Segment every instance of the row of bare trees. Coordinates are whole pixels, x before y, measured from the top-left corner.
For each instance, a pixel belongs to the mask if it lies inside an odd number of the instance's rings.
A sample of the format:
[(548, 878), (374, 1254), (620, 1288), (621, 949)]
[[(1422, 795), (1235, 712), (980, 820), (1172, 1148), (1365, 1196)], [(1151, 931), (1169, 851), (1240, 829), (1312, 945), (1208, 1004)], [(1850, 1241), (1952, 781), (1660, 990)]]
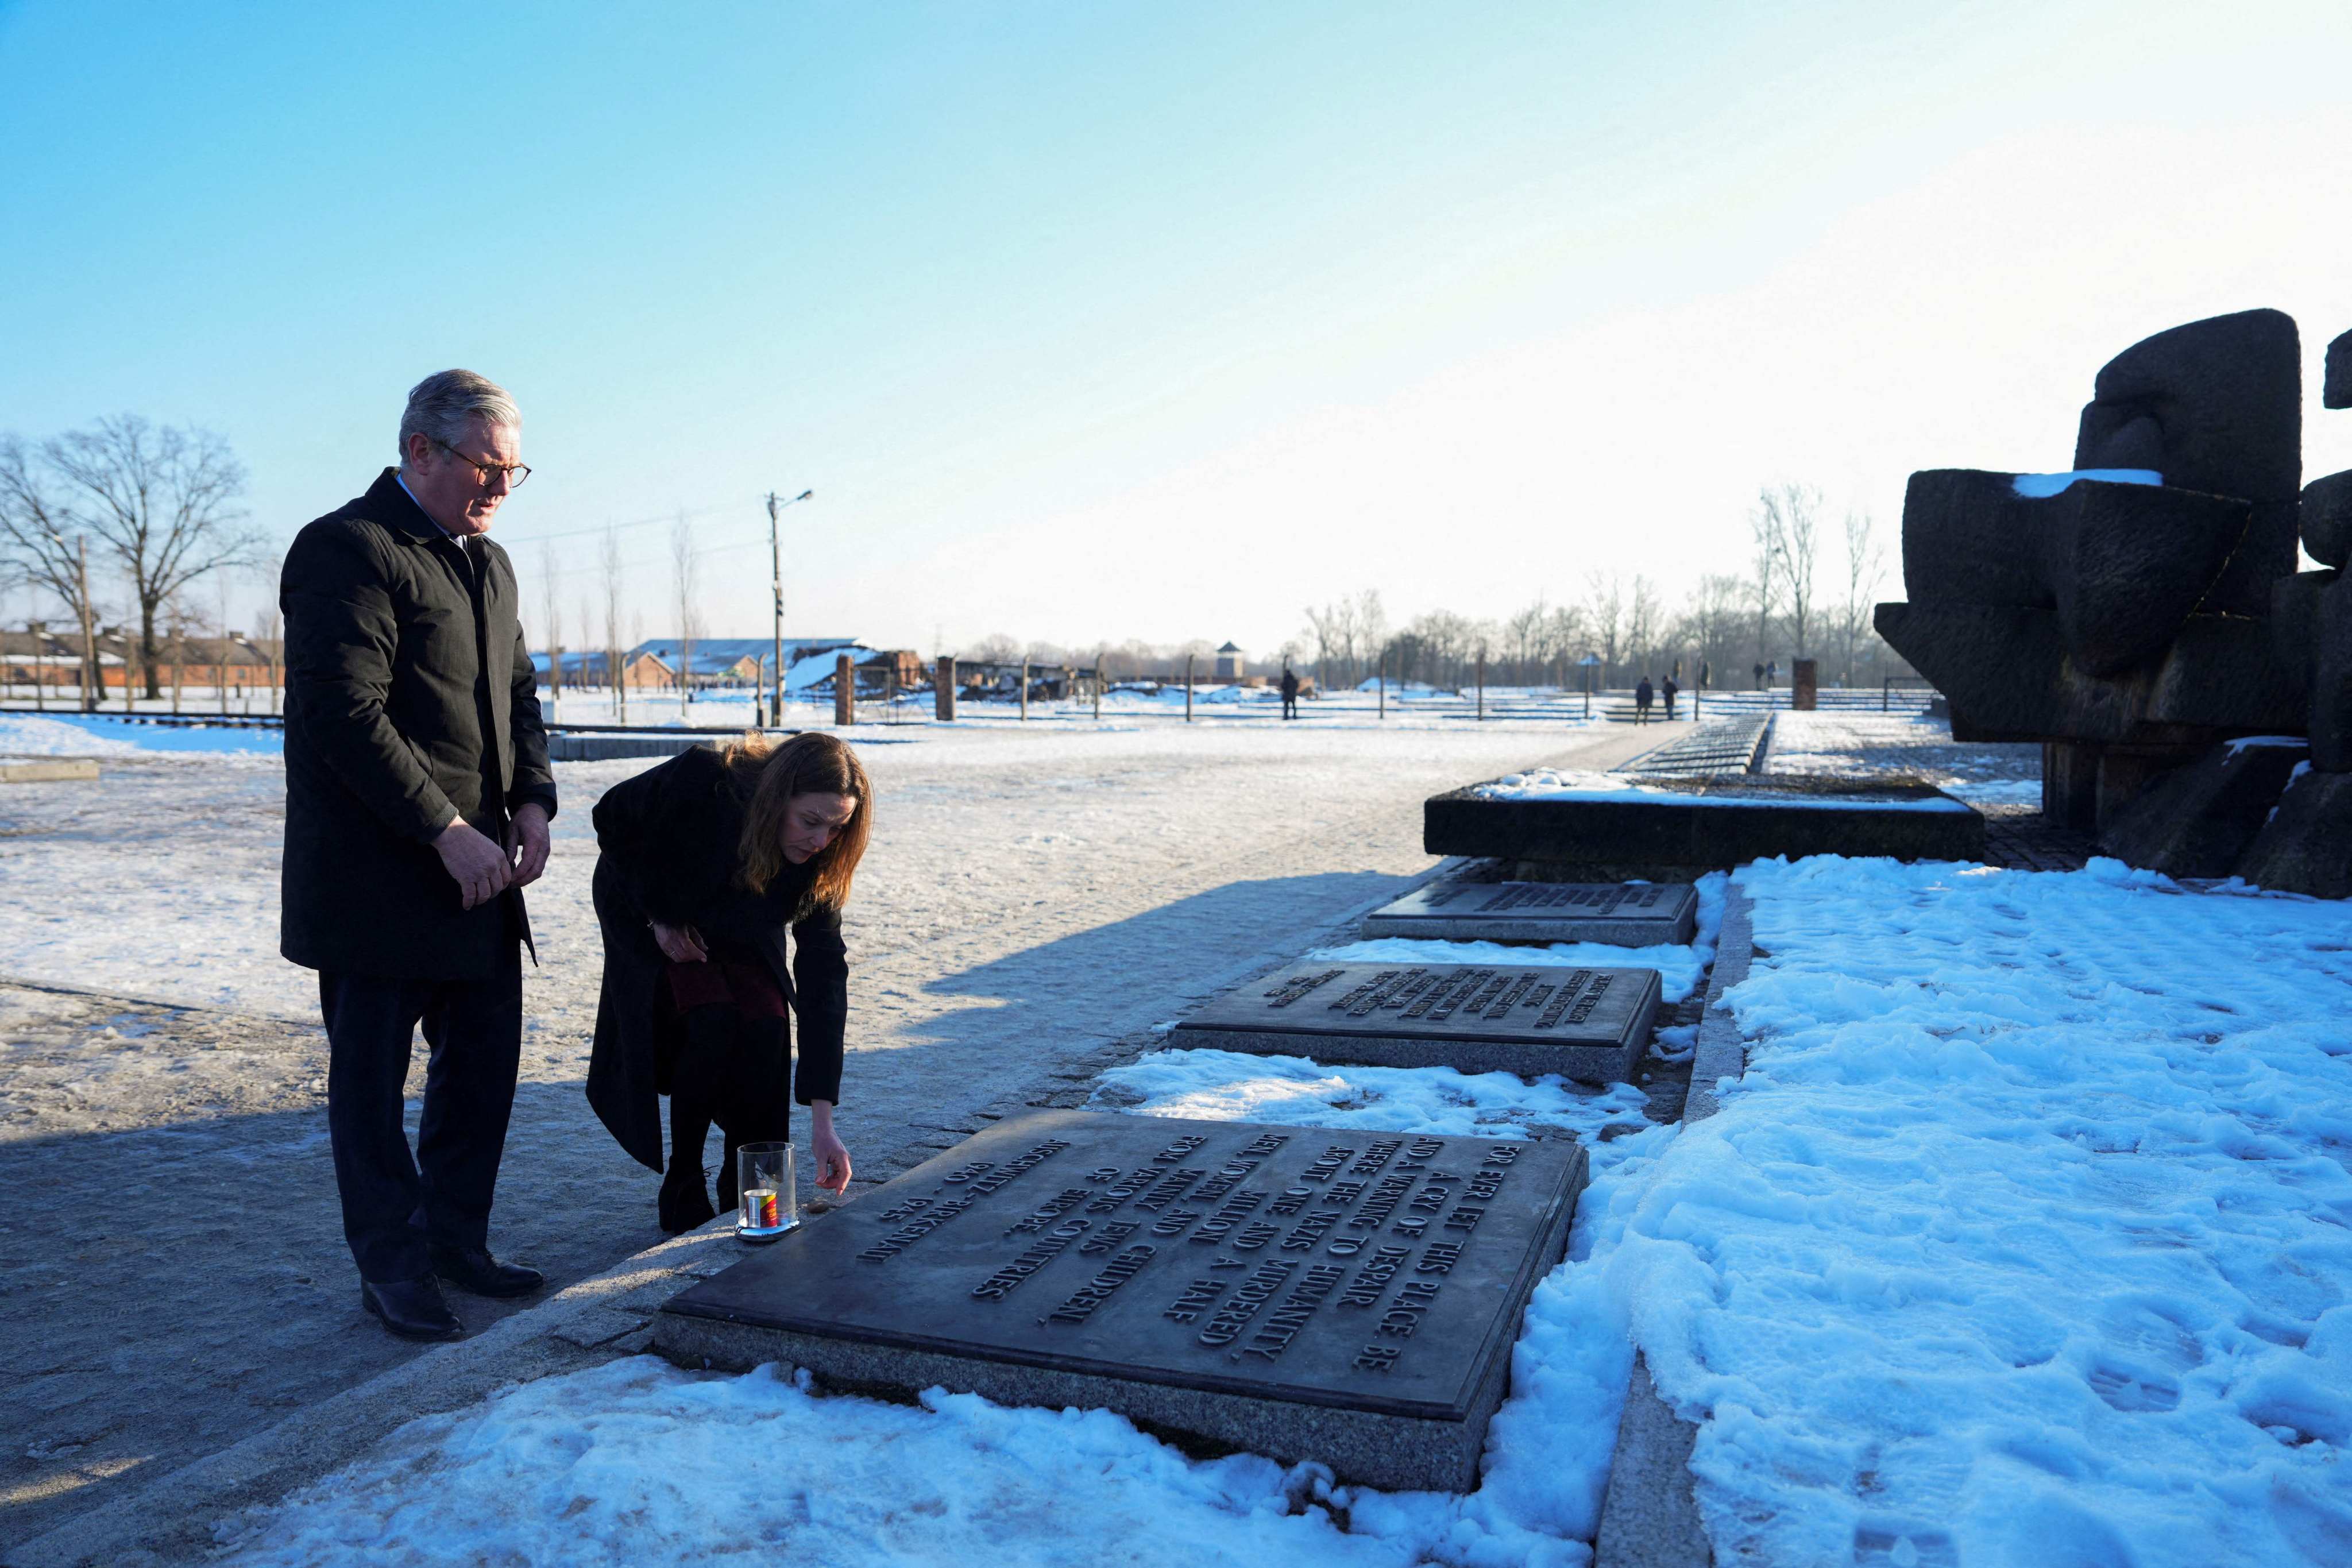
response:
[(265, 564), (266, 547), (236, 502), (245, 490), (247, 473), (223, 437), (196, 426), (156, 426), (135, 415), (121, 415), (37, 442), (0, 432), (0, 580), (28, 585), (63, 605), (67, 619), (89, 626), (107, 616), (100, 591), (120, 584), (139, 626), (135, 649), (149, 700), (161, 698), (164, 651), (159, 643), (172, 624), (191, 622), (190, 595), (200, 581), (224, 586), (228, 574)]
[(1828, 506), (1817, 487), (1791, 481), (1761, 489), (1749, 519), (1754, 551), (1748, 573), (1706, 574), (1674, 605), (1651, 576), (1596, 569), (1587, 573), (1576, 596), (1558, 603), (1542, 594), (1500, 621), (1475, 619), (1444, 610), (1427, 612), (1391, 633), (1376, 590), (1308, 608), (1304, 639), (1319, 679), (1330, 687), (1355, 686), (1382, 667), (1391, 679), (1456, 689), (1470, 682), (1482, 658), (1489, 683), (1580, 686), (1619, 687), (1645, 675), (1721, 686), (1746, 685), (1759, 667), (1778, 666), (1784, 676), (1795, 658), (1816, 657), (1825, 681), (1858, 684), (1904, 668), (1872, 628), (1871, 613), (1886, 572), (1885, 552), (1869, 512), (1849, 510), (1833, 535)]

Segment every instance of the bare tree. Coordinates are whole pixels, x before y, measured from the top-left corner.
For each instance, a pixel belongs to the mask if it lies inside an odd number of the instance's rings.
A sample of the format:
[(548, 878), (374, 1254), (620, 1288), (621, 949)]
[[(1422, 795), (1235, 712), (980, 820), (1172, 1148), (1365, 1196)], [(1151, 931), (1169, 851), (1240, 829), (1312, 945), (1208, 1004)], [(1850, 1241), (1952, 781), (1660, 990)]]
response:
[(1624, 617), (1623, 586), (1618, 574), (1595, 568), (1588, 573), (1586, 582), (1585, 611), (1588, 628), (1601, 646), (1597, 650), (1602, 658), (1601, 678), (1604, 686), (1612, 678), (1620, 654)]
[(1367, 588), (1358, 594), (1354, 608), (1355, 647), (1351, 648), (1352, 668), (1349, 685), (1358, 686), (1371, 675), (1371, 667), (1390, 640), (1391, 627), (1384, 605), (1378, 589)]
[(672, 534), (672, 554), (678, 614), (679, 660), (678, 676), (681, 711), (692, 700), (692, 652), (698, 622), (697, 562), (689, 518), (681, 510), (674, 524)]
[(626, 580), (617, 531), (608, 524), (601, 552), (604, 637), (606, 647), (607, 672), (613, 685), (618, 722), (626, 722), (626, 680), (623, 663), (622, 629), (623, 604)]
[(1646, 669), (1661, 630), (1660, 622), (1662, 604), (1656, 584), (1644, 574), (1636, 574), (1633, 579), (1626, 625), (1626, 643), (1629, 660)]
[(1556, 683), (1564, 690), (1569, 683), (1567, 669), (1580, 656), (1585, 629), (1583, 612), (1577, 607), (1563, 605), (1551, 609), (1542, 630), (1543, 657), (1553, 670)]
[[(13, 580), (34, 585), (63, 603), (69, 619), (78, 626), (93, 626), (102, 616), (98, 605), (84, 603), (81, 542), (68, 532), (77, 527), (58, 494), (54, 476), (43, 469), (33, 448), (13, 435), (0, 435), (0, 566)], [(82, 685), (86, 703), (96, 702), (96, 676), (84, 648)]]
[(991, 634), (966, 647), (960, 656), (962, 660), (975, 663), (1007, 664), (1018, 661), (1026, 645), (1008, 635), (1000, 632)]
[(1508, 617), (1504, 624), (1507, 644), (1512, 648), (1520, 683), (1528, 683), (1528, 669), (1543, 658), (1543, 634), (1549, 618), (1549, 608), (1540, 593), (1534, 601)]
[(1858, 647), (1871, 631), (1874, 603), (1885, 569), (1885, 551), (1875, 537), (1874, 521), (1867, 510), (1848, 510), (1844, 520), (1845, 564), (1846, 574), (1844, 602), (1841, 609), (1839, 631), (1843, 642), (1844, 670), (1842, 678), (1848, 685), (1853, 681)]
[(1746, 583), (1734, 574), (1711, 574), (1702, 577), (1687, 603), (1684, 615), (1685, 635), (1697, 651), (1707, 684), (1719, 684), (1728, 668), (1747, 616), (1742, 606), (1752, 597)]
[(1795, 658), (1810, 654), (1809, 632), (1814, 595), (1820, 516), (1824, 503), (1817, 488), (1791, 481), (1760, 490), (1754, 526), (1760, 545), (1769, 556), (1780, 585), (1780, 603), (1787, 611)]
[(1316, 646), (1316, 677), (1320, 689), (1328, 689), (1333, 686), (1332, 664), (1343, 646), (1344, 633), (1338, 606), (1327, 605), (1319, 610), (1311, 605), (1303, 610), (1307, 621), (1307, 635)]
[(1754, 570), (1748, 584), (1752, 597), (1756, 641), (1756, 664), (1759, 671), (1770, 657), (1770, 622), (1776, 595), (1779, 552), (1771, 534), (1774, 514), (1760, 509), (1749, 518), (1755, 543)]
[(157, 614), (173, 595), (210, 572), (255, 564), (261, 550), (258, 534), (241, 526), (245, 514), (234, 507), (247, 476), (223, 437), (198, 427), (155, 426), (135, 415), (104, 418), (89, 430), (70, 432), (42, 444), (39, 459), (58, 479), (67, 518), (112, 552), (127, 578), (140, 615), (140, 646), (150, 700), (160, 695), (156, 666)]

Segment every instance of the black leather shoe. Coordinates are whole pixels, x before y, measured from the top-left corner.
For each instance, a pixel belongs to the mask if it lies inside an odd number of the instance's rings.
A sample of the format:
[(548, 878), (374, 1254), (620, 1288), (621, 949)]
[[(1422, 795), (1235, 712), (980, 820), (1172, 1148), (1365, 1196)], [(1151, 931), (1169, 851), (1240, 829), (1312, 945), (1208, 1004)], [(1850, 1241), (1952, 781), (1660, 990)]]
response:
[(435, 1274), (445, 1282), (473, 1294), (491, 1298), (512, 1298), (539, 1289), (546, 1283), (542, 1272), (526, 1266), (499, 1262), (485, 1250), (458, 1251), (435, 1248), (431, 1256)]
[(463, 1333), (463, 1325), (450, 1310), (434, 1276), (428, 1275), (415, 1280), (383, 1283), (362, 1281), (362, 1307), (380, 1319), (390, 1332), (404, 1339), (431, 1341), (456, 1339)]
[(657, 1194), (657, 1218), (664, 1234), (677, 1235), (698, 1227), (717, 1217), (699, 1166), (692, 1171), (690, 1180), (679, 1176), (676, 1171), (665, 1178)]

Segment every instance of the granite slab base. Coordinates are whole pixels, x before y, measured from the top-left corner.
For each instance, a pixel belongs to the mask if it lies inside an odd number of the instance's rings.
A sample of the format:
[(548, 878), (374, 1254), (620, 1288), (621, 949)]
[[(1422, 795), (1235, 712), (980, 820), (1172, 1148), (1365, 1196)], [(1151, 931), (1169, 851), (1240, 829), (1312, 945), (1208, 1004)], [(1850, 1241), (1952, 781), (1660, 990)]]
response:
[(1515, 943), (1591, 942), (1633, 947), (1689, 943), (1696, 933), (1696, 895), (1688, 884), (1563, 883), (1533, 881), (1478, 882), (1450, 879), (1431, 883), (1364, 917), (1360, 931), (1368, 941), (1390, 937)]
[(1285, 970), (1213, 1002), (1169, 1031), (1171, 1045), (1308, 1058), (1332, 1063), (1410, 1068), (1444, 1066), (1465, 1072), (1507, 1071), (1529, 1079), (1554, 1073), (1593, 1085), (1627, 1081), (1649, 1044), (1663, 987), (1656, 970), (1465, 964), (1355, 965), (1308, 963)]
[(1507, 1392), (1512, 1348), (1532, 1288), (1563, 1256), (1587, 1159), (1575, 1143), (1415, 1136), (1048, 1110), (1008, 1119), (671, 1300), (656, 1318), (654, 1348), (683, 1365), (741, 1369), (777, 1360), (807, 1369), (830, 1388), (908, 1395), (934, 1385), (1013, 1404), (1104, 1408), (1204, 1446), (1328, 1465), (1342, 1480), (1390, 1489), (1467, 1490), (1475, 1485), (1486, 1424)]
[(1644, 778), (1623, 788), (1535, 795), (1507, 794), (1497, 784), (1471, 785), (1425, 801), (1423, 847), (1432, 854), (1493, 857), (1513, 865), (1545, 862), (1670, 868), (1681, 873), (1732, 868), (1759, 858), (1829, 854), (1906, 859), (1980, 860), (1984, 847), (1984, 819), (1970, 807), (1920, 781), (1807, 775), (1730, 774), (1699, 778)]

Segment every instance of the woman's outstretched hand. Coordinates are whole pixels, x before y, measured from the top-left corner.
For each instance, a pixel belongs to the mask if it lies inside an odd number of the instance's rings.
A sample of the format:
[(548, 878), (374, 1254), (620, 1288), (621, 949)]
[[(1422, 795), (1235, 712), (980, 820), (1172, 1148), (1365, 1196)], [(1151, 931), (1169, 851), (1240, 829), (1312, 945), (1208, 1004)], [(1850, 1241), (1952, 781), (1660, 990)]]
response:
[(817, 1173), (816, 1182), (819, 1188), (838, 1195), (844, 1192), (851, 1176), (852, 1166), (848, 1152), (833, 1129), (831, 1102), (820, 1100), (812, 1104), (811, 1150)]
[(702, 963), (708, 961), (708, 953), (698, 931), (691, 926), (668, 926), (656, 921), (650, 923), (656, 943), (667, 958), (675, 963)]

